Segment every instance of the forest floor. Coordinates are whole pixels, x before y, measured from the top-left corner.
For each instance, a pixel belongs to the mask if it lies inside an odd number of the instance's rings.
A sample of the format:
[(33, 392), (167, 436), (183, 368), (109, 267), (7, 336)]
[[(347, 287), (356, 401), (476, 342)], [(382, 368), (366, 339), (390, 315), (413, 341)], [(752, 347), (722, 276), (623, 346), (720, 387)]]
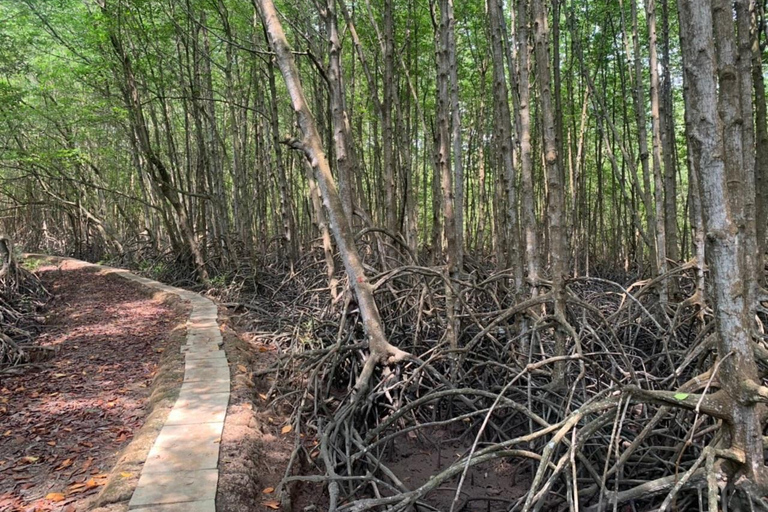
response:
[[(59, 265), (41, 266), (36, 272), (53, 296), (46, 312), (46, 326), (36, 342), (54, 349), (55, 357), (0, 374), (0, 511), (47, 512), (75, 512), (94, 508), (110, 512), (125, 510), (141, 466), (126, 471), (122, 461), (152, 423), (158, 412), (151, 396), (170, 361), (180, 368), (182, 363), (178, 351), (179, 327), (185, 324), (187, 313), (180, 301), (154, 296), (150, 290), (116, 276), (105, 276), (77, 261), (66, 261)], [(281, 479), (296, 474), (321, 475), (317, 434), (296, 428), (295, 414), (285, 393), (286, 385), (275, 371), (303, 323), (287, 313), (286, 303), (255, 293), (246, 308), (243, 303), (219, 307), (219, 320), (231, 373), (231, 395), (220, 446), (217, 511), (270, 510), (320, 511), (328, 508), (326, 483), (296, 480), (281, 494)], [(467, 429), (453, 426), (407, 436), (381, 453), (398, 480), (410, 488), (418, 487), (466, 453), (472, 443)], [(499, 460), (472, 467), (463, 489), (464, 510), (503, 511), (529, 486), (531, 468)], [(457, 477), (436, 489), (425, 501), (440, 511), (449, 509), (454, 498)], [(179, 372), (165, 376), (180, 381)]]
[(120, 453), (144, 422), (153, 379), (174, 330), (187, 319), (184, 309), (155, 298), (145, 289), (116, 276), (104, 276), (78, 262), (67, 261), (58, 266), (45, 266), (38, 269), (38, 274), (53, 296), (46, 315), (46, 327), (38, 339), (40, 345), (54, 348), (56, 356), (47, 361), (13, 369), (13, 373), (0, 373), (0, 510), (46, 511), (51, 510), (85, 510), (103, 486)]

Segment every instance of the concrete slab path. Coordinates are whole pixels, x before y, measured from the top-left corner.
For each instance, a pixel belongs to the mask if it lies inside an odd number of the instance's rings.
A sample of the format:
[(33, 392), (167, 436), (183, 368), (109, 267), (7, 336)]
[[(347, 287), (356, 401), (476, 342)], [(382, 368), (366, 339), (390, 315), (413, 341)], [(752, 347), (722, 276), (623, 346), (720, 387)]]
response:
[(218, 481), (219, 448), (230, 392), (229, 366), (222, 347), (223, 341), (217, 321), (217, 307), (212, 301), (195, 293), (137, 276), (121, 269), (107, 269), (121, 276), (160, 291), (175, 294), (192, 305), (192, 310), (187, 323), (186, 344), (180, 349), (185, 355), (185, 374), (180, 394), (149, 454), (142, 470), (138, 485), (129, 503), (129, 509), (138, 512), (169, 512), (174, 511), (215, 512), (215, 498)]
[(191, 304), (192, 309), (187, 323), (186, 344), (180, 348), (185, 358), (185, 374), (179, 396), (152, 448), (143, 467), (138, 484), (129, 503), (130, 512), (215, 512), (215, 499), (219, 473), (218, 468), (220, 441), (229, 400), (230, 387), (229, 370), (226, 355), (222, 349), (223, 341), (217, 321), (217, 307), (212, 301), (195, 293), (132, 274), (126, 270), (94, 265), (105, 273), (115, 274), (158, 291), (174, 294)]

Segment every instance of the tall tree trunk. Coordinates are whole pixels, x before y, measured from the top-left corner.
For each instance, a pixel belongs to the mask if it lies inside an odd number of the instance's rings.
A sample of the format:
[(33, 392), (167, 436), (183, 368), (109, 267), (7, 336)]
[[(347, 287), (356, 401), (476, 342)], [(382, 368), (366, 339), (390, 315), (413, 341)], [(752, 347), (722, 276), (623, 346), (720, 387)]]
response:
[(352, 177), (356, 171), (357, 163), (354, 154), (348, 113), (344, 96), (344, 86), (341, 65), (341, 40), (338, 31), (338, 21), (335, 0), (328, 0), (324, 14), (329, 42), (329, 61), (327, 73), (330, 96), (330, 106), (335, 145), (334, 146), (339, 184), (339, 191), (345, 213), (351, 223), (353, 217)]
[(446, 337), (452, 350), (458, 349), (458, 327), (455, 312), (455, 295), (449, 279), (455, 277), (461, 270), (459, 266), (460, 258), (459, 238), (457, 234), (458, 228), (456, 223), (454, 177), (451, 167), (451, 123), (452, 89), (451, 69), (455, 62), (455, 48), (453, 44), (453, 20), (452, 0), (439, 0), (440, 18), (436, 33), (437, 85), (437, 149), (436, 153), (437, 167), (440, 172), (440, 180), (442, 195), (444, 237), (446, 245), (445, 253), (447, 274), (445, 287), (447, 319), (446, 326)]
[(521, 177), (521, 213), (525, 245), (526, 262), (529, 279), (535, 288), (540, 277), (538, 246), (538, 236), (534, 203), (533, 160), (533, 152), (531, 142), (530, 55), (528, 23), (528, 0), (520, 0), (519, 14), (515, 17), (518, 23), (517, 27), (518, 63), (519, 126)]
[[(551, 258), (552, 288), (554, 299), (554, 313), (560, 324), (566, 324), (565, 309), (565, 289), (564, 282), (567, 272), (567, 249), (564, 228), (565, 199), (561, 171), (560, 156), (557, 151), (556, 128), (552, 98), (549, 50), (549, 33), (546, 9), (543, 0), (532, 0), (531, 19), (534, 30), (534, 43), (536, 63), (536, 77), (539, 90), (542, 122), (544, 160), (546, 168), (546, 182), (548, 194), (547, 213), (549, 224), (549, 243)], [(566, 335), (559, 326), (556, 330), (555, 352), (558, 357), (566, 354)], [(558, 361), (553, 369), (553, 383), (556, 387), (564, 383), (565, 373), (565, 361)]]
[(269, 106), (270, 112), (270, 128), (273, 140), (275, 168), (279, 192), (280, 213), (282, 233), (282, 246), (291, 264), (298, 258), (298, 246), (295, 231), (295, 225), (291, 199), (289, 198), (288, 181), (281, 147), (277, 101), (278, 101), (274, 67), (271, 59), (268, 63), (268, 77), (271, 101)]
[(752, 324), (754, 316), (754, 304), (749, 289), (754, 276), (745, 253), (749, 246), (748, 238), (754, 237), (743, 223), (743, 211), (755, 189), (747, 189), (743, 165), (740, 94), (743, 76), (737, 73), (737, 52), (731, 4), (728, 0), (679, 0), (681, 37), (685, 84), (685, 102), (689, 124), (689, 148), (700, 178), (699, 189), (706, 232), (707, 255), (720, 363), (718, 378), (722, 387), (720, 402), (728, 415), (726, 447), (743, 457), (743, 463), (732, 465), (737, 470), (729, 475), (738, 489), (761, 496), (765, 494), (768, 482), (764, 461), (761, 419), (765, 414), (764, 397), (768, 395), (768, 390), (761, 385), (752, 346)]
[[(652, 154), (654, 185), (654, 191), (656, 250), (656, 269), (659, 274), (665, 274), (667, 270), (666, 245), (664, 213), (664, 171), (662, 167), (661, 142), (660, 94), (659, 89), (660, 84), (658, 68), (659, 67), (657, 47), (655, 0), (646, 0), (646, 13), (649, 35), (650, 96), (651, 100), (652, 140)], [(667, 279), (660, 281), (659, 295), (662, 305), (667, 302), (668, 292)]]
[(661, 0), (662, 21), (661, 36), (661, 52), (660, 107), (662, 151), (664, 170), (664, 195), (666, 254), (668, 259), (675, 262), (679, 260), (680, 256), (677, 232), (677, 178), (674, 108), (672, 89), (672, 77), (670, 71), (670, 42), (669, 11), (668, 0)]
[[(509, 234), (508, 265), (513, 269), (515, 294), (519, 297), (523, 288), (523, 262), (520, 252), (519, 225), (517, 213), (517, 190), (514, 163), (514, 143), (512, 129), (512, 120), (509, 105), (509, 91), (505, 72), (503, 44), (504, 39), (501, 26), (502, 10), (498, 0), (489, 0), (488, 7), (491, 41), (491, 52), (493, 67), (494, 118), (495, 124), (494, 136), (503, 166), (504, 175), (507, 181), (507, 188), (512, 192), (507, 194), (507, 230)], [(530, 132), (528, 142), (530, 146)]]
[(449, 72), (451, 119), (451, 129), (455, 206), (455, 235), (456, 239), (455, 256), (455, 271), (461, 274), (463, 263), (464, 241), (464, 200), (465, 196), (464, 185), (463, 153), (462, 144), (460, 107), (459, 102), (458, 77), (457, 54), (453, 0), (446, 0), (441, 6), (442, 15), (446, 15), (448, 24), (446, 37), (448, 66)]
[(640, 161), (641, 161), (643, 186), (642, 197), (645, 209), (648, 228), (647, 230), (649, 237), (655, 242), (651, 248), (650, 262), (654, 276), (658, 271), (658, 253), (656, 229), (656, 218), (654, 204), (651, 194), (651, 182), (649, 160), (649, 154), (647, 136), (645, 102), (642, 59), (640, 49), (637, 9), (637, 0), (630, 0), (632, 24), (632, 38), (635, 74), (633, 84), (635, 91), (633, 98), (636, 119)]
[(384, 9), (384, 73), (382, 79), (383, 84), (382, 139), (382, 158), (386, 195), (386, 203), (383, 207), (385, 211), (386, 227), (393, 236), (399, 232), (397, 221), (396, 174), (395, 166), (393, 110), (396, 99), (396, 78), (394, 72), (395, 63), (394, 34), (394, 23), (393, 0), (385, 0)]

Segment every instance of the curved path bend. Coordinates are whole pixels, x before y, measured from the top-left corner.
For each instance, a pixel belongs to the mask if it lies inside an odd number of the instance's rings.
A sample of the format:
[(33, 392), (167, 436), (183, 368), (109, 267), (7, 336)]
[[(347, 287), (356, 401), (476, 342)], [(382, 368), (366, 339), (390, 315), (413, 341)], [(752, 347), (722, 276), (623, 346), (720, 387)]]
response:
[(212, 301), (195, 293), (135, 275), (123, 269), (92, 265), (105, 273), (114, 274), (156, 290), (177, 295), (192, 306), (187, 325), (186, 344), (180, 347), (185, 359), (184, 377), (179, 395), (149, 453), (142, 469), (139, 481), (129, 503), (130, 512), (215, 512), (215, 499), (219, 475), (219, 449), (230, 393), (230, 373), (217, 318), (217, 307)]

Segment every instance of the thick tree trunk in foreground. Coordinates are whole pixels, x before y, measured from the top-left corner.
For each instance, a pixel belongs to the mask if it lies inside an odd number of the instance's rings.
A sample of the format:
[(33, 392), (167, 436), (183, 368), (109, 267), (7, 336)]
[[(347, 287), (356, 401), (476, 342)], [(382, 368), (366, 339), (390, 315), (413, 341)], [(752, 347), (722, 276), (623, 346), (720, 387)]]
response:
[(745, 206), (751, 203), (746, 195), (754, 195), (754, 188), (749, 189), (744, 175), (741, 122), (752, 122), (741, 118), (740, 88), (749, 84), (738, 83), (746, 77), (737, 73), (736, 39), (730, 1), (719, 0), (679, 0), (687, 118), (689, 122), (689, 151), (699, 173), (699, 189), (707, 242), (706, 253), (710, 275), (710, 290), (715, 314), (718, 353), (721, 363), (718, 376), (722, 389), (721, 404), (727, 415), (728, 435), (723, 447), (742, 458), (731, 473), (734, 485), (754, 496), (764, 496), (768, 482), (764, 462), (761, 419), (764, 415), (768, 389), (762, 386), (753, 352), (752, 329), (755, 307), (750, 288), (754, 276), (750, 258), (744, 253), (754, 240), (754, 235), (743, 222)]
[(366, 275), (338, 193), (314, 118), (309, 109), (294, 59), (272, 0), (258, 0), (258, 6), (267, 30), (270, 45), (275, 53), (277, 62), (282, 74), (303, 134), (303, 139), (298, 143), (315, 171), (323, 200), (328, 213), (332, 232), (341, 256), (350, 284), (356, 296), (365, 331), (369, 340), (370, 354), (356, 384), (357, 393), (362, 393), (367, 387), (373, 371), (378, 364), (389, 364), (398, 362), (408, 357), (407, 353), (390, 344), (387, 339), (371, 286)]

